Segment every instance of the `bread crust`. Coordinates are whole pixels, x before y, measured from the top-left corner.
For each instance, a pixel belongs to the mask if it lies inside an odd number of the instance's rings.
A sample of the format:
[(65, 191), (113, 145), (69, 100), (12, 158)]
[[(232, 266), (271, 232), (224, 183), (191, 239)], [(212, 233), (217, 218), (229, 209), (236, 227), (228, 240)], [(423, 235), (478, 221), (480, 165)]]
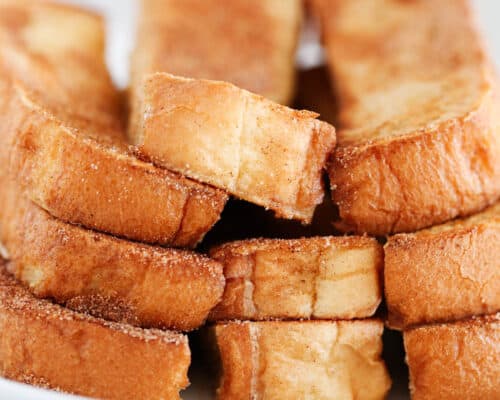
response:
[[(223, 191), (207, 187), (165, 170), (138, 160), (123, 150), (123, 143), (116, 147), (109, 147), (90, 138), (84, 138), (69, 127), (61, 125), (58, 120), (40, 110), (36, 105), (33, 111), (18, 103), (17, 110), (26, 112), (27, 118), (18, 126), (10, 157), (11, 174), (16, 175), (33, 201), (56, 217), (68, 222), (74, 223), (129, 239), (178, 247), (195, 247), (205, 234), (218, 221), (228, 197)], [(23, 93), (23, 101), (27, 100)]]
[(125, 324), (112, 323), (70, 311), (47, 301), (36, 299), (7, 274), (2, 265), (0, 275), (0, 374), (10, 379), (81, 395), (110, 399), (179, 399), (179, 391), (188, 385), (187, 371), (190, 363), (190, 352), (186, 336), (166, 331), (138, 329)]
[[(379, 235), (413, 231), (477, 212), (496, 201), (500, 195), (500, 164), (496, 161), (500, 150), (500, 133), (498, 93), (497, 85), (465, 0), (447, 1), (445, 5), (421, 0), (410, 2), (357, 0), (350, 2), (331, 0), (315, 0), (317, 10), (321, 14), (332, 75), (337, 88), (340, 107), (338, 146), (331, 160), (329, 169), (333, 199), (338, 204), (341, 220), (337, 227), (341, 230)], [(463, 40), (455, 41), (459, 32)]]
[(135, 89), (133, 105), (138, 111), (133, 111), (129, 131), (131, 140), (138, 148), (139, 153), (154, 163), (197, 180), (220, 188), (240, 198), (273, 210), (278, 217), (301, 220), (307, 224), (311, 221), (316, 206), (321, 203), (324, 194), (322, 176), (326, 161), (335, 144), (335, 131), (333, 127), (316, 119), (317, 115), (306, 111), (296, 111), (280, 105), (224, 82), (182, 78), (164, 73), (156, 73), (145, 77)]
[(132, 80), (140, 79), (145, 73), (166, 72), (187, 77), (227, 81), (252, 92), (260, 94), (281, 104), (289, 104), (293, 99), (295, 76), (295, 52), (302, 16), (301, 0), (271, 0), (249, 3), (244, 0), (233, 0), (222, 7), (216, 0), (147, 0), (142, 2), (142, 11), (140, 15), (137, 44), (132, 60)]
[(261, 398), (269, 399), (316, 398), (329, 399), (348, 398), (383, 399), (390, 388), (390, 380), (381, 357), (383, 324), (376, 320), (350, 321), (241, 322), (219, 323), (213, 327), (221, 359), (223, 373), (218, 392), (218, 399), (238, 399)]
[(456, 399), (497, 399), (500, 392), (500, 314), (496, 314), (448, 324), (443, 324), (419, 327), (405, 332), (404, 337), (407, 361), (410, 371), (410, 389), (413, 400)]
[(340, 146), (336, 151), (330, 169), (330, 177), (332, 185), (334, 202), (338, 205), (342, 222), (335, 225), (339, 230), (384, 235), (399, 232), (407, 232), (444, 222), (458, 216), (466, 216), (479, 211), (496, 200), (500, 192), (500, 168), (496, 158), (500, 152), (500, 141), (497, 131), (483, 127), (497, 124), (492, 120), (495, 111), (491, 99), (485, 99), (483, 106), (460, 121), (448, 121), (435, 129), (414, 136), (356, 148)]
[(136, 326), (172, 329), (186, 331), (194, 329), (202, 325), (211, 309), (220, 301), (224, 288), (223, 268), (221, 264), (204, 256), (188, 251), (150, 246), (112, 237), (106, 234), (65, 223), (53, 217), (24, 197), (13, 181), (1, 181), (3, 190), (1, 194), (3, 207), (0, 213), (0, 238), (11, 260), (10, 271), (38, 297), (51, 299), (71, 309), (109, 320), (128, 323)]
[[(1, 25), (3, 79), (11, 81), (12, 87), (1, 94), (10, 100), (1, 122), (4, 131), (1, 138), (4, 156), (11, 170), (28, 191), (30, 198), (57, 218), (129, 239), (175, 246), (194, 247), (218, 219), (228, 197), (222, 191), (202, 185), (138, 160), (129, 152), (121, 122), (119, 100), (106, 72), (102, 56), (103, 40), (102, 23), (97, 17), (89, 27), (79, 20), (87, 21), (88, 14), (63, 8), (65, 18), (72, 19), (75, 26), (75, 36), (55, 41), (53, 48), (47, 44), (47, 49), (35, 47), (40, 45), (32, 38), (48, 29), (50, 18), (61, 18), (52, 8), (60, 11), (57, 6), (33, 2), (22, 6), (8, 6), (1, 12), (10, 15), (15, 11), (24, 16), (21, 24), (13, 29), (7, 22)], [(86, 26), (84, 39), (78, 37), (78, 27)], [(26, 43), (17, 44), (14, 38), (24, 35)], [(96, 45), (87, 44), (87, 34), (95, 38)], [(72, 70), (72, 80), (68, 80), (65, 67)], [(88, 99), (97, 98), (95, 106)], [(59, 53), (52, 49), (62, 47)], [(66, 63), (59, 63), (63, 56)]]
[(222, 300), (211, 313), (209, 318), (214, 321), (235, 319), (244, 320), (294, 319), (312, 318), (317, 319), (348, 319), (369, 317), (373, 315), (381, 301), (382, 293), (381, 285), (383, 262), (383, 253), (382, 248), (375, 239), (363, 237), (316, 237), (287, 240), (277, 239), (257, 239), (231, 242), (211, 249), (210, 256), (223, 264), (226, 284)]
[(412, 234), (400, 234), (390, 237), (385, 247), (385, 291), (389, 315), (389, 325), (394, 328), (405, 329), (413, 325), (457, 320), (477, 315), (494, 313), (500, 311), (500, 260), (496, 256), (500, 251), (500, 202), (485, 211), (463, 220), (459, 220)]

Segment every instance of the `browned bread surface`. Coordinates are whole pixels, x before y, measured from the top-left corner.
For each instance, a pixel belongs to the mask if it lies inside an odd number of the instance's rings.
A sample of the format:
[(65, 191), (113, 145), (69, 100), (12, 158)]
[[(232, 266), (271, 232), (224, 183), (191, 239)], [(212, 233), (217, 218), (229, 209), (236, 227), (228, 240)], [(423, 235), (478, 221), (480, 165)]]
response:
[(323, 33), (333, 80), (336, 85), (340, 111), (339, 118), (338, 146), (331, 161), (330, 176), (334, 201), (338, 204), (342, 221), (338, 227), (346, 231), (365, 232), (377, 235), (412, 231), (476, 212), (494, 202), (500, 196), (500, 155), (499, 112), (496, 84), (489, 61), (485, 54), (466, 0), (427, 1), (371, 0), (314, 0), (323, 24)]
[(9, 265), (10, 271), (30, 289), (37, 297), (53, 299), (69, 308), (109, 320), (129, 323), (135, 326), (189, 330), (199, 327), (205, 320), (209, 312), (220, 300), (224, 287), (223, 269), (221, 264), (206, 257), (189, 251), (150, 246), (117, 238), (63, 222), (52, 217), (21, 194), (14, 181), (0, 180), (2, 190), (0, 197), (3, 208), (0, 212), (0, 239), (11, 261)]
[(404, 339), (410, 373), (410, 391), (414, 400), (440, 400), (444, 399), (455, 400), (463, 399), (474, 400), (497, 400), (500, 392), (500, 314), (480, 317), (455, 323), (425, 326), (404, 332)]
[(364, 399), (384, 399), (390, 387), (390, 380), (381, 357), (383, 323), (377, 320), (335, 321), (268, 322), (243, 322), (219, 323), (213, 328), (221, 359), (223, 373), (218, 392), (218, 399), (239, 399), (262, 398), (267, 400), (312, 398), (321, 399), (355, 398)]
[(142, 2), (142, 11), (139, 23), (137, 43), (132, 65), (132, 80), (140, 79), (145, 73), (166, 72), (187, 77), (218, 80), (230, 82), (247, 90), (260, 94), (281, 104), (288, 104), (292, 99), (294, 86), (295, 64), (295, 50), (302, 13), (301, 0), (258, 0), (250, 2), (243, 0), (232, 0), (222, 5), (218, 0), (147, 0)]
[(461, 319), (475, 315), (494, 313), (500, 311), (500, 222), (500, 202), (482, 212), (465, 219), (455, 221), (411, 234), (400, 234), (390, 237), (385, 247), (385, 291), (389, 314), (389, 323), (392, 327), (403, 328), (413, 325)]
[(132, 140), (138, 147), (138, 151), (156, 164), (225, 190), (238, 197), (273, 210), (280, 217), (310, 222), (316, 206), (323, 200), (322, 174), (328, 156), (335, 144), (335, 131), (333, 127), (316, 119), (317, 115), (310, 112), (293, 110), (224, 82), (182, 78), (164, 73), (156, 73), (145, 77), (135, 88), (135, 97), (132, 107), (137, 109), (132, 114), (129, 132)]
[(101, 20), (92, 14), (75, 9), (43, 2), (0, 3), (0, 29), (2, 85), (1, 101), (5, 111), (0, 122), (2, 131), (0, 140), (3, 154), (11, 171), (26, 188), (31, 199), (60, 219), (135, 240), (179, 246), (194, 246), (218, 219), (228, 196), (221, 191), (199, 184), (139, 160), (129, 153), (121, 122), (120, 101), (105, 69), (103, 51), (104, 34)]
[(73, 393), (105, 399), (179, 399), (179, 391), (188, 385), (187, 371), (190, 363), (190, 352), (186, 336), (166, 331), (138, 329), (128, 325), (109, 322), (73, 312), (44, 300), (36, 299), (7, 274), (3, 266), (0, 275), (0, 374), (10, 379)]
[(226, 284), (222, 301), (211, 313), (210, 320), (225, 320), (238, 319), (263, 320), (276, 318), (291, 319), (313, 318), (324, 319), (347, 319), (368, 317), (373, 315), (381, 300), (381, 277), (383, 262), (383, 248), (373, 239), (362, 237), (316, 237), (289, 240), (273, 239), (257, 239), (233, 242), (211, 249), (210, 256), (224, 264)]

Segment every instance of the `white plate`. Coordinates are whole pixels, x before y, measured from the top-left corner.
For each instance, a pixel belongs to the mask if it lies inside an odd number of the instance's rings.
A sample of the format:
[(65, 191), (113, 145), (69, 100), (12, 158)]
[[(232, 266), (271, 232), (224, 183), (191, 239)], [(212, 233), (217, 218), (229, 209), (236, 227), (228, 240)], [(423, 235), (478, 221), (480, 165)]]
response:
[(84, 399), (83, 397), (73, 396), (58, 393), (53, 391), (35, 388), (28, 385), (22, 384), (4, 379), (0, 377), (0, 398), (3, 400), (12, 400), (16, 399), (23, 400), (75, 400)]
[[(48, 390), (35, 388), (31, 386), (14, 382), (0, 378), (0, 399), (5, 400), (65, 400), (84, 400), (87, 398), (64, 394)], [(210, 383), (202, 377), (197, 376), (191, 386), (184, 392), (180, 394), (184, 400), (213, 400), (210, 390)], [(387, 400), (405, 400), (409, 399), (406, 383), (400, 381), (395, 384)]]

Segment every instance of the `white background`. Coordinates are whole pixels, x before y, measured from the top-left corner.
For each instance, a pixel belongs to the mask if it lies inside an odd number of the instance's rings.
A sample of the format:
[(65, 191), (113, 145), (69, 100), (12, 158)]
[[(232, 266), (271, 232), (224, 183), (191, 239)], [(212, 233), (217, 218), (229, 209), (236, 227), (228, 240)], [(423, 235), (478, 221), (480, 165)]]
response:
[[(106, 17), (108, 33), (108, 47), (107, 60), (115, 82), (121, 87), (126, 87), (128, 80), (128, 69), (130, 52), (133, 46), (135, 30), (134, 22), (137, 9), (137, 2), (133, 0), (63, 0), (67, 2), (82, 5), (98, 11)], [(483, 33), (486, 38), (490, 51), (497, 66), (500, 66), (500, 0), (473, 0)], [(55, 394), (4, 380), (0, 378), (0, 399), (44, 400), (75, 399), (76, 397)], [(310, 66), (315, 65), (317, 55), (314, 45), (309, 44), (308, 48), (299, 52), (302, 63), (306, 62)], [(205, 396), (200, 395), (196, 387), (189, 389), (189, 394), (182, 395), (187, 400), (202, 400)], [(404, 399), (408, 396), (394, 393), (391, 399)], [(310, 58), (304, 61), (304, 57)], [(407, 386), (403, 384), (397, 386)]]

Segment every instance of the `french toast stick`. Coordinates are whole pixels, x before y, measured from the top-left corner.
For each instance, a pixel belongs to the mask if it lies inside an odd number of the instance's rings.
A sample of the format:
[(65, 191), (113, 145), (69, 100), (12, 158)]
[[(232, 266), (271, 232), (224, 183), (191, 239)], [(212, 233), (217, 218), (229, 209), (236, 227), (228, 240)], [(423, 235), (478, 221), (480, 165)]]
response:
[(109, 235), (66, 223), (53, 217), (26, 198), (16, 186), (16, 181), (1, 181), (2, 191), (0, 195), (3, 208), (0, 212), (0, 239), (10, 261), (8, 269), (38, 297), (51, 299), (71, 309), (113, 321), (128, 323), (135, 326), (171, 329), (185, 331), (194, 329), (202, 325), (211, 309), (220, 301), (224, 288), (223, 268), (219, 263), (201, 255), (184, 250), (162, 248), (116, 238)]
[[(104, 34), (101, 19), (94, 15), (71, 7), (36, 1), (15, 3), (7, 1), (0, 3), (0, 66), (2, 82), (2, 103), (5, 107), (0, 120), (0, 139), (5, 165), (24, 187), (32, 200), (57, 218), (133, 240), (183, 247), (194, 247), (218, 219), (227, 199), (224, 192), (195, 182), (137, 159), (129, 150), (121, 120), (120, 101), (107, 73), (103, 60)], [(62, 36), (60, 27), (69, 25)]]
[(394, 328), (406, 329), (410, 326), (436, 322), (452, 321), (483, 314), (500, 312), (500, 202), (484, 211), (464, 219), (460, 219), (411, 234), (400, 234), (390, 237), (385, 247), (385, 266), (384, 271), (386, 300), (389, 312), (389, 325)]
[(165, 331), (140, 329), (124, 324), (109, 322), (71, 311), (45, 300), (38, 300), (8, 274), (2, 265), (0, 273), (0, 374), (10, 379), (66, 392), (105, 399), (179, 399), (179, 391), (188, 385), (187, 371), (190, 363), (190, 352), (186, 335)]
[(461, 321), (448, 324), (439, 324), (419, 327), (404, 332), (404, 341), (406, 352), (406, 357), (410, 373), (410, 391), (413, 400), (439, 400), (443, 399), (456, 400), (460, 399), (477, 400), (497, 400), (500, 390), (500, 313)]
[(239, 198), (273, 210), (278, 217), (300, 220), (307, 224), (311, 221), (316, 206), (321, 203), (324, 195), (322, 176), (326, 161), (335, 144), (335, 130), (331, 125), (316, 119), (317, 114), (306, 111), (296, 111), (244, 90), (226, 82), (183, 78), (164, 73), (148, 74), (134, 89), (129, 135), (139, 154), (156, 164), (185, 175), (190, 178), (218, 187)]
[(383, 260), (382, 248), (375, 239), (363, 237), (316, 237), (287, 240), (277, 239), (257, 239), (232, 242), (213, 248), (210, 252), (210, 256), (224, 265), (226, 284), (222, 300), (212, 311), (209, 318), (214, 321), (235, 319), (246, 320), (289, 319), (348, 319), (369, 317), (373, 315), (381, 301), (382, 293), (381, 287)]
[(139, 19), (138, 35), (136, 48), (133, 54), (132, 73), (133, 81), (148, 73), (165, 72), (187, 77), (227, 81), (252, 92), (259, 94), (281, 104), (288, 104), (292, 101), (295, 81), (295, 52), (302, 16), (302, 5), (300, 0), (258, 0), (251, 2), (244, 0), (233, 0), (225, 3), (215, 0), (146, 0), (141, 2), (142, 8)]
[(339, 104), (338, 129), (338, 146), (330, 161), (329, 168), (333, 199), (339, 207), (341, 220), (337, 227), (345, 231), (382, 235), (413, 231), (477, 212), (496, 201), (500, 195), (500, 132), (497, 78), (485, 53), (467, 0), (426, 1), (370, 0), (313, 0), (323, 26), (323, 37)]
[(217, 323), (211, 330), (220, 355), (222, 374), (218, 391), (218, 399), (246, 399), (257, 398), (266, 400), (315, 398), (320, 399), (356, 398), (363, 399), (384, 399), (390, 387), (390, 380), (381, 356), (383, 323), (376, 320), (358, 320), (356, 321), (300, 321), (286, 322), (282, 321)]

